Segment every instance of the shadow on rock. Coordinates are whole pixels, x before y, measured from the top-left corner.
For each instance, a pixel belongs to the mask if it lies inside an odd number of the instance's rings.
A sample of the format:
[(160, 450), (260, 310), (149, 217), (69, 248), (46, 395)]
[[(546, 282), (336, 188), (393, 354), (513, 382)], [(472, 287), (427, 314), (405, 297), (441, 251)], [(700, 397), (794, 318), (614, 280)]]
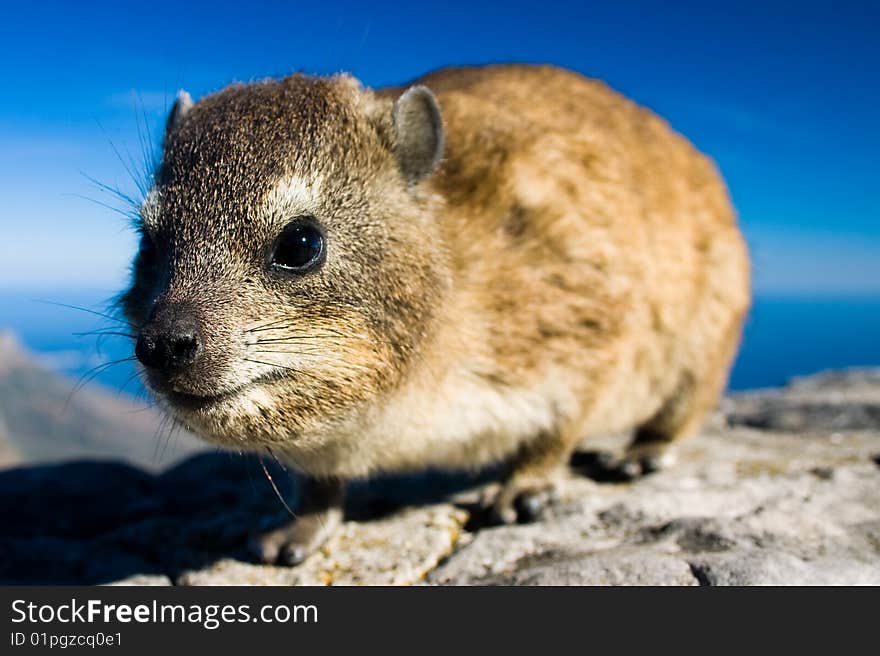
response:
[[(223, 558), (251, 560), (246, 548), (247, 537), (255, 531), (266, 530), (291, 520), (256, 457), (221, 453), (206, 453), (192, 457), (161, 474), (153, 475), (119, 462), (79, 461), (62, 464), (15, 468), (0, 472), (0, 496), (3, 500), (0, 529), (0, 584), (95, 584), (113, 582), (137, 575), (161, 575), (174, 580), (181, 571), (198, 569)], [(434, 503), (478, 483), (484, 476), (429, 473), (420, 475), (387, 477), (350, 486), (345, 516), (362, 521), (380, 518), (408, 505)], [(285, 502), (296, 509), (297, 491), (295, 476), (276, 463), (264, 463)]]

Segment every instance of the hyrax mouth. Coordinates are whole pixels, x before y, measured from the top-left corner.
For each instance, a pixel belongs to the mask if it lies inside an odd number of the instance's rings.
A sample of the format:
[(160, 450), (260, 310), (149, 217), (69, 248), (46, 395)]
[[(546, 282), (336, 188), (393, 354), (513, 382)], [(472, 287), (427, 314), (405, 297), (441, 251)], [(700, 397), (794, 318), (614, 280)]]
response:
[(196, 411), (205, 409), (211, 406), (214, 406), (239, 394), (243, 387), (238, 389), (215, 395), (201, 395), (172, 391), (164, 391), (159, 393), (174, 407), (182, 410), (191, 411)]
[(261, 382), (261, 379), (257, 379), (231, 389), (214, 394), (202, 394), (178, 391), (173, 389), (166, 385), (153, 386), (155, 393), (168, 402), (173, 409), (189, 413), (196, 413), (220, 406), (237, 398)]

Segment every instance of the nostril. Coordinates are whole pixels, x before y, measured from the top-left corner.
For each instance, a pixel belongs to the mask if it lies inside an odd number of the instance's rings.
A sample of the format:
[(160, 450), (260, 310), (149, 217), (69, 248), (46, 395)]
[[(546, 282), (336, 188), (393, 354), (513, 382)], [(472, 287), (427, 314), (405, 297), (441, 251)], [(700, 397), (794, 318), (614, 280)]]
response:
[(201, 346), (198, 336), (193, 331), (179, 334), (158, 334), (142, 333), (138, 338), (135, 349), (135, 356), (147, 367), (167, 372), (193, 363), (201, 350)]
[(172, 360), (178, 365), (190, 364), (195, 358), (199, 349), (199, 343), (197, 337), (193, 334), (184, 334), (173, 337), (170, 346), (171, 356)]
[(135, 349), (135, 355), (142, 364), (148, 367), (157, 367), (158, 363), (156, 358), (157, 352), (155, 339), (148, 335), (141, 333), (138, 337)]
[(205, 349), (198, 317), (190, 306), (178, 303), (170, 304), (156, 304), (147, 320), (142, 326), (136, 343), (135, 354), (143, 365), (164, 375), (169, 375), (193, 364)]

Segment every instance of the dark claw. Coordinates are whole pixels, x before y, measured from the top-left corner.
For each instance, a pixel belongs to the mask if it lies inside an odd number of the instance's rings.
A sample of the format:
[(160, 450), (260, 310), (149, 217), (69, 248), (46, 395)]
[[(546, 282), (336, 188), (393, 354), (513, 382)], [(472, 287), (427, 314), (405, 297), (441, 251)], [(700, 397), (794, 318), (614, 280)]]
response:
[(601, 452), (586, 452), (577, 454), (571, 464), (587, 476), (597, 481), (613, 483), (629, 482), (662, 469), (663, 463), (661, 457), (645, 456), (640, 458), (632, 457), (619, 457), (608, 451)]
[(490, 525), (508, 525), (516, 523), (522, 524), (537, 521), (545, 515), (550, 506), (558, 501), (558, 497), (553, 489), (527, 489), (518, 492), (511, 500), (499, 503), (497, 497), (494, 503), (489, 509), (488, 518)]
[(596, 466), (606, 471), (610, 471), (616, 469), (619, 462), (618, 458), (611, 451), (602, 451), (595, 454), (594, 461)]
[(660, 471), (663, 467), (662, 459), (654, 456), (648, 456), (641, 459), (640, 463), (642, 472), (643, 475), (653, 473)]
[(289, 525), (253, 537), (249, 542), (249, 549), (259, 562), (291, 566), (298, 565), (323, 545), (341, 523), (342, 513), (341, 508), (331, 508), (322, 512), (302, 515)]
[(548, 500), (543, 492), (525, 492), (516, 497), (515, 503), (515, 507), (518, 523), (529, 523), (537, 520), (543, 515), (547, 508)]
[(639, 462), (630, 460), (623, 460), (618, 465), (617, 469), (621, 476), (626, 480), (632, 480), (637, 478), (643, 474), (643, 468)]
[(307, 558), (309, 554), (307, 550), (303, 545), (293, 544), (286, 544), (278, 556), (278, 562), (279, 564), (292, 567), (300, 564)]

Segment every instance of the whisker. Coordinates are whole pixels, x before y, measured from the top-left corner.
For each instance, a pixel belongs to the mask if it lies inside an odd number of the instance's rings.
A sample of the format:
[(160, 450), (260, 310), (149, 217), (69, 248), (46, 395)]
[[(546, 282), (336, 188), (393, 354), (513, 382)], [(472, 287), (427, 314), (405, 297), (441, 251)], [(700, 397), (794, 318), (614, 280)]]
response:
[(267, 366), (277, 367), (277, 368), (290, 370), (293, 371), (298, 371), (297, 369), (279, 364), (246, 358), (243, 358), (244, 361), (250, 362)]
[(155, 441), (153, 457), (153, 465), (158, 464), (158, 460), (160, 448), (162, 441), (162, 435), (164, 434), (165, 428), (171, 420), (171, 414), (163, 412), (155, 434)]
[[(280, 344), (289, 343), (293, 344), (300, 341), (317, 340), (324, 340), (329, 344), (333, 344), (338, 345), (342, 343), (340, 340), (336, 340), (332, 336), (316, 335), (293, 335), (285, 337), (260, 339), (250, 343), (246, 343), (246, 346), (250, 346), (268, 344)], [(368, 338), (366, 341), (378, 344), (384, 344), (394, 346), (399, 346), (399, 343), (389, 340), (383, 340)]]
[(137, 199), (108, 184), (102, 182), (82, 171), (79, 173), (99, 190), (117, 199), (117, 200), (130, 207), (133, 214), (139, 214), (140, 204)]
[(299, 346), (294, 350), (272, 349), (256, 349), (252, 348), (247, 351), (251, 353), (276, 353), (289, 355), (308, 354), (321, 353), (327, 350), (314, 346), (311, 347), (307, 346), (303, 347)]
[(323, 383), (325, 382), (319, 377), (307, 371), (300, 369), (275, 363), (245, 358), (242, 360), (249, 362), (271, 367), (296, 373), (296, 374), (308, 377), (316, 381)]
[[(295, 356), (302, 355), (306, 356), (321, 355), (323, 359), (328, 360), (343, 369), (347, 368), (356, 369), (369, 372), (373, 370), (369, 367), (356, 363), (333, 357), (333, 353), (329, 353), (325, 350), (301, 350), (291, 351), (263, 349), (252, 349), (250, 353), (270, 353)], [(382, 366), (381, 364), (376, 366)]]
[(156, 409), (159, 405), (154, 402), (145, 404), (141, 407), (133, 408), (135, 409), (125, 411), (123, 414), (130, 416), (133, 415), (137, 415), (150, 412)]
[[(267, 331), (268, 330), (280, 330), (296, 328), (298, 324), (292, 323), (288, 323), (280, 326), (269, 324), (265, 326), (245, 331), (246, 333)], [(333, 335), (340, 337), (349, 337), (349, 335), (333, 329), (324, 327), (322, 329), (326, 334)], [(277, 321), (272, 323), (277, 325), (281, 321)], [(323, 336), (320, 334), (314, 334), (318, 337)]]
[(313, 335), (296, 335), (287, 337), (269, 338), (258, 339), (253, 343), (258, 344), (264, 344), (287, 341), (301, 341), (323, 339), (332, 339), (332, 336), (311, 334)]
[(137, 326), (126, 320), (115, 316), (79, 306), (58, 302), (51, 301), (43, 299), (32, 299), (32, 301), (81, 311), (124, 324), (138, 331), (138, 326)]
[[(266, 447), (267, 452), (271, 455), (280, 468), (286, 473), (288, 471), (281, 460), (275, 455), (270, 446)], [(321, 526), (322, 530), (326, 531), (326, 526), (322, 517), (320, 513), (316, 515)]]
[(145, 181), (140, 178), (135, 172), (137, 167), (129, 151), (126, 148), (126, 153), (128, 156), (128, 160), (122, 156), (122, 154), (100, 121), (96, 121), (99, 127), (107, 139), (112, 150), (119, 161), (142, 196), (145, 196), (148, 191), (145, 186)]
[(131, 220), (137, 218), (137, 213), (135, 209), (125, 210), (110, 204), (82, 194), (70, 192), (66, 192), (62, 196), (78, 198), (98, 205), (104, 208), (119, 214), (127, 219)]
[[(141, 106), (140, 116), (138, 122), (138, 130), (141, 142), (142, 156), (144, 169), (147, 173), (147, 185), (152, 186), (157, 160), (156, 146), (146, 112), (146, 107), (139, 90), (137, 92), (138, 100)], [(143, 125), (143, 132), (145, 133), (142, 138), (141, 131), (141, 125)]]
[(175, 430), (180, 428), (180, 424), (176, 418), (171, 414), (171, 425), (168, 431), (165, 441), (159, 456), (157, 464), (161, 464), (164, 458), (166, 452), (171, 442)]
[(84, 373), (76, 383), (66, 399), (62, 411), (66, 411), (75, 393), (82, 389), (99, 375), (114, 366), (127, 362), (135, 360), (134, 356), (120, 359), (106, 363), (100, 364)]
[(138, 377), (138, 372), (136, 371), (129, 375), (117, 391), (117, 395), (120, 396), (125, 392), (125, 388), (133, 381)]
[(71, 333), (75, 336), (81, 337), (86, 336), (120, 336), (134, 339), (138, 335), (116, 331), (106, 331), (98, 329), (90, 331), (78, 332)]
[(245, 331), (245, 333), (257, 332), (274, 329), (271, 327), (288, 320), (285, 317), (284, 319), (280, 319), (265, 324), (261, 324), (254, 328)]
[(290, 516), (295, 519), (297, 518), (297, 514), (293, 511), (284, 499), (272, 477), (263, 459), (259, 457), (260, 464), (267, 479), (275, 492), (276, 495)]

